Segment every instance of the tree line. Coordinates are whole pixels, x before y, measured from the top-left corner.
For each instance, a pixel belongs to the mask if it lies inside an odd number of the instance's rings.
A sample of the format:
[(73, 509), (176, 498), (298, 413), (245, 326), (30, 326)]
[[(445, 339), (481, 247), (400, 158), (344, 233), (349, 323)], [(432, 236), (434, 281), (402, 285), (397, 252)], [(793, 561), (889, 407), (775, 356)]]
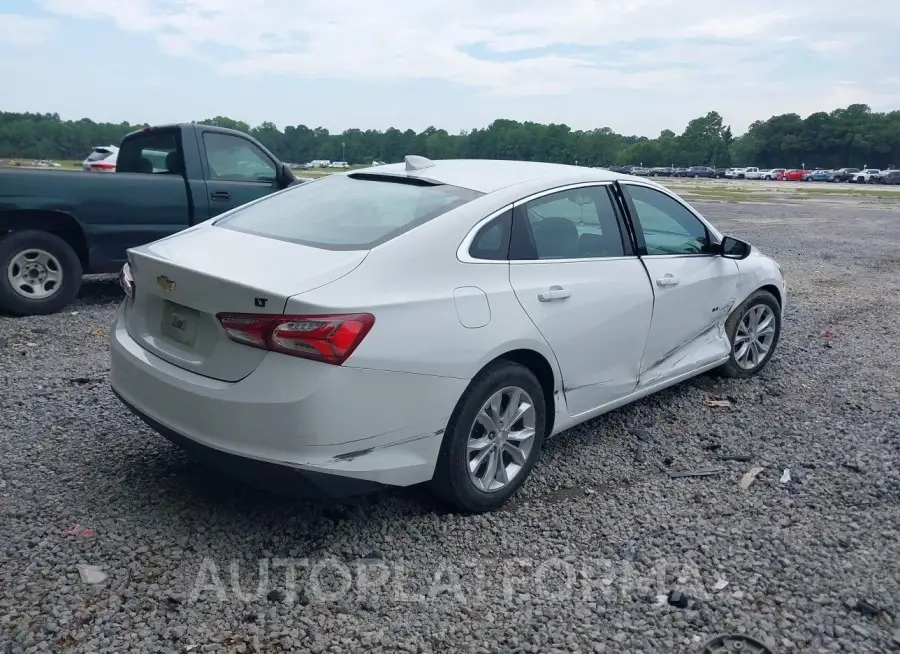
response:
[[(421, 132), (391, 128), (383, 131), (351, 129), (335, 134), (322, 127), (287, 126), (282, 130), (269, 121), (253, 127), (242, 121), (220, 116), (194, 122), (213, 124), (250, 133), (286, 162), (304, 163), (316, 159), (345, 160), (352, 164), (368, 164), (375, 160), (389, 162), (400, 161), (407, 154), (417, 154), (436, 159), (461, 158), (516, 159), (578, 164), (587, 166), (642, 165), (646, 167), (706, 165), (717, 167), (741, 166), (778, 167), (886, 167), (900, 165), (900, 110), (880, 114), (864, 104), (853, 104), (845, 108), (811, 114), (805, 118), (793, 112), (754, 122), (743, 135), (736, 136), (715, 110), (689, 122), (681, 135), (666, 129), (655, 138), (618, 134), (608, 127), (577, 131), (564, 124), (544, 124), (498, 119), (486, 126), (453, 134), (431, 126)], [(81, 160), (96, 145), (118, 144), (125, 134), (146, 125), (125, 123), (98, 123), (86, 118), (79, 120), (62, 120), (58, 114), (0, 112), (0, 157), (15, 158)]]

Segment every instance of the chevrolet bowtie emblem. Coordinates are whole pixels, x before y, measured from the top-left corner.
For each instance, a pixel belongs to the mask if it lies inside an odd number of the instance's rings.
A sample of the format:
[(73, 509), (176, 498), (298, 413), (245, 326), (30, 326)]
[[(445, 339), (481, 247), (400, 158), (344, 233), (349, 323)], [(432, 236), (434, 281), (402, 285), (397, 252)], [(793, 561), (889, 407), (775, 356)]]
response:
[(169, 292), (173, 290), (176, 286), (175, 282), (164, 275), (161, 275), (156, 278), (157, 283), (164, 291)]

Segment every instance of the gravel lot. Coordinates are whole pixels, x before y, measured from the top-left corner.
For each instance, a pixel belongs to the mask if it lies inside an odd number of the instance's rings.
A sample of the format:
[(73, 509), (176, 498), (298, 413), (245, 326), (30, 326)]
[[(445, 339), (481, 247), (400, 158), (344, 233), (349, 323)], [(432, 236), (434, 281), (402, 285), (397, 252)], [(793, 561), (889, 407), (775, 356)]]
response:
[[(693, 203), (728, 233), (749, 239), (782, 262), (789, 280), (789, 308), (778, 353), (761, 377), (742, 382), (703, 377), (605, 416), (553, 440), (516, 502), (503, 512), (474, 518), (447, 514), (418, 488), (342, 504), (297, 500), (243, 487), (202, 468), (128, 414), (108, 390), (106, 330), (119, 298), (114, 280), (91, 281), (73, 310), (52, 317), (0, 318), (0, 652), (233, 652), (451, 652), (690, 652), (716, 633), (744, 632), (766, 640), (776, 652), (900, 652), (900, 359), (900, 295), (900, 205), (806, 202), (798, 204)], [(719, 475), (670, 479), (669, 472), (723, 467)], [(686, 609), (659, 599), (674, 588), (692, 598)], [(764, 469), (747, 491), (738, 482), (756, 464)], [(731, 407), (707, 406), (710, 398), (730, 400)], [(722, 454), (745, 455), (746, 461), (722, 461)], [(107, 577), (91, 584), (92, 567)], [(259, 566), (269, 574), (258, 589)], [(779, 482), (786, 467), (792, 481)]]

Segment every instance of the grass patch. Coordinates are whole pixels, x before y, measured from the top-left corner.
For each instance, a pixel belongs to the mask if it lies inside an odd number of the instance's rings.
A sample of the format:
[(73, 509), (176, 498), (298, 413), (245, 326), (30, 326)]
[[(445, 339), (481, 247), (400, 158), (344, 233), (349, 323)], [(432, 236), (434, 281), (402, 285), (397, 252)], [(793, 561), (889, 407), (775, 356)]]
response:
[(744, 192), (699, 192), (687, 191), (678, 194), (688, 200), (720, 200), (732, 202), (770, 202), (777, 199), (769, 195), (755, 194)]
[(846, 196), (886, 198), (900, 198), (900, 190), (897, 191), (880, 188), (852, 189), (811, 188), (798, 188), (793, 190), (796, 193), (807, 195)]
[(738, 201), (757, 202), (770, 200), (774, 199), (772, 195), (756, 192), (740, 188), (720, 187), (699, 187), (679, 188), (677, 192), (681, 195), (699, 198), (705, 198)]

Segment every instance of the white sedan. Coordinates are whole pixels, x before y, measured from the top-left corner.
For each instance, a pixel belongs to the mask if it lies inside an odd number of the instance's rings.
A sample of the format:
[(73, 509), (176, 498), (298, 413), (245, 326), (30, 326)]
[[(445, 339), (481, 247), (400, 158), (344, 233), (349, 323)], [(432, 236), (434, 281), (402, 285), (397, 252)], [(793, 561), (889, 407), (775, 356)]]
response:
[(456, 507), (473, 513), (499, 507), (522, 485), (538, 458), (544, 440), (591, 418), (714, 368), (736, 379), (754, 376), (769, 362), (778, 342), (787, 293), (780, 266), (746, 243), (723, 235), (673, 192), (648, 180), (594, 168), (516, 161), (431, 160), (408, 156), (406, 162), (337, 174), (267, 196), (167, 238), (130, 250), (121, 278), (126, 295), (111, 329), (111, 386), (126, 405), (162, 434), (183, 446), (245, 467), (258, 465), (289, 474), (282, 483), (309, 482), (323, 493), (354, 493), (385, 485), (406, 486), (425, 482)]

